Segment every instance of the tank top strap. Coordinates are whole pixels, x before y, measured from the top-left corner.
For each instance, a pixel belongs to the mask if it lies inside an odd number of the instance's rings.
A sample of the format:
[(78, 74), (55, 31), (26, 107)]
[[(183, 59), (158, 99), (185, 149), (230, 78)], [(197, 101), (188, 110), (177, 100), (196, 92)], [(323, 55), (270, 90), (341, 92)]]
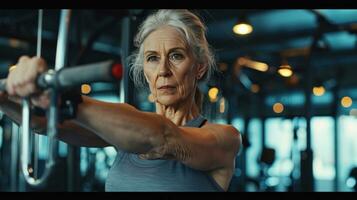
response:
[(203, 125), (207, 120), (206, 118), (201, 115), (199, 115), (199, 116), (185, 123), (187, 124), (183, 125), (186, 127), (198, 127), (198, 128), (202, 126), (203, 126)]

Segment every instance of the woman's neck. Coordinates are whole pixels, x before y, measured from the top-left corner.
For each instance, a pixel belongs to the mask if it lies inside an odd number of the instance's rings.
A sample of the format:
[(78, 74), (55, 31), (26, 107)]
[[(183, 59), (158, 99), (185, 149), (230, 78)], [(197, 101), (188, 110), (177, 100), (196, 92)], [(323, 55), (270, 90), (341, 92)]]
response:
[(179, 103), (181, 104), (166, 106), (161, 104), (157, 102), (156, 103), (156, 113), (164, 116), (169, 119), (174, 123), (179, 126), (183, 126), (185, 124), (189, 121), (195, 118), (199, 115), (199, 110), (193, 99), (189, 98), (190, 100), (183, 102)]

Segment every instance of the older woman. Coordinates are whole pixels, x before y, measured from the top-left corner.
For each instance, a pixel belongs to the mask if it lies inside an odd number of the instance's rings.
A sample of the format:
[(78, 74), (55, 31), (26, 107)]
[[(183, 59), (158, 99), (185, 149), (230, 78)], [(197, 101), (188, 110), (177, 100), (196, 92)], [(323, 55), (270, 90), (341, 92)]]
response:
[[(95, 100), (86, 96), (82, 96), (83, 102), (79, 104), (76, 118), (64, 122), (59, 129), (59, 139), (75, 145), (98, 147), (113, 146), (118, 150), (117, 157), (109, 173), (106, 185), (106, 191), (227, 191), (235, 166), (235, 159), (241, 144), (240, 134), (233, 126), (209, 123), (200, 113), (201, 96), (197, 86), (199, 81), (204, 80), (214, 71), (214, 60), (205, 36), (205, 26), (197, 16), (187, 10), (159, 10), (147, 18), (140, 27), (135, 40), (138, 50), (133, 56), (132, 69), (134, 81), (140, 85), (147, 83), (155, 100), (156, 113), (142, 112), (130, 105), (123, 103), (108, 103)], [(19, 60), (16, 69), (11, 71), (8, 77), (7, 88), (9, 96), (27, 96), (35, 93), (34, 77), (47, 69), (45, 61), (40, 58), (23, 56)], [(8, 100), (2, 95), (0, 109), (9, 115), (13, 114), (13, 119), (20, 118), (12, 112), (18, 105)], [(44, 93), (40, 98), (33, 99), (33, 103), (38, 106), (47, 107), (48, 99)], [(34, 129), (41, 126), (35, 123)]]

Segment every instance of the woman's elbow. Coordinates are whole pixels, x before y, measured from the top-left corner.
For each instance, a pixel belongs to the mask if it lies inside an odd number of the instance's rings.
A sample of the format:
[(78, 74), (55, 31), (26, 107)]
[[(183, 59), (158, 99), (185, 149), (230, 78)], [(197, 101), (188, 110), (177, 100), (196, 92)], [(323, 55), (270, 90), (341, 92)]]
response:
[(236, 147), (237, 145), (236, 150), (236, 155), (240, 155), (240, 152), (241, 154), (243, 148), (242, 143), (242, 137), (240, 133), (241, 132), (237, 132), (236, 141), (237, 144)]
[(231, 137), (232, 147), (233, 150), (232, 151), (234, 155), (235, 156), (239, 155), (241, 152), (243, 148), (242, 147), (242, 138), (241, 134), (235, 127), (231, 126), (229, 126), (231, 130), (230, 130), (232, 134), (231, 133), (232, 139)]

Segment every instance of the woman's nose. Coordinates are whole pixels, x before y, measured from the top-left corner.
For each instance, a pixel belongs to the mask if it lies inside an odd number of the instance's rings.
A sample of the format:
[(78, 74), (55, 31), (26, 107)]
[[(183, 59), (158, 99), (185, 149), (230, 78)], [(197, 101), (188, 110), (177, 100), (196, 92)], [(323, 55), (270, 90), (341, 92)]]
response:
[(160, 65), (158, 74), (159, 78), (160, 76), (163, 77), (167, 77), (172, 75), (172, 73), (170, 69), (169, 64), (166, 62), (162, 62)]
[(158, 76), (163, 77), (168, 77), (172, 75), (171, 71), (167, 69), (165, 70), (160, 70)]

